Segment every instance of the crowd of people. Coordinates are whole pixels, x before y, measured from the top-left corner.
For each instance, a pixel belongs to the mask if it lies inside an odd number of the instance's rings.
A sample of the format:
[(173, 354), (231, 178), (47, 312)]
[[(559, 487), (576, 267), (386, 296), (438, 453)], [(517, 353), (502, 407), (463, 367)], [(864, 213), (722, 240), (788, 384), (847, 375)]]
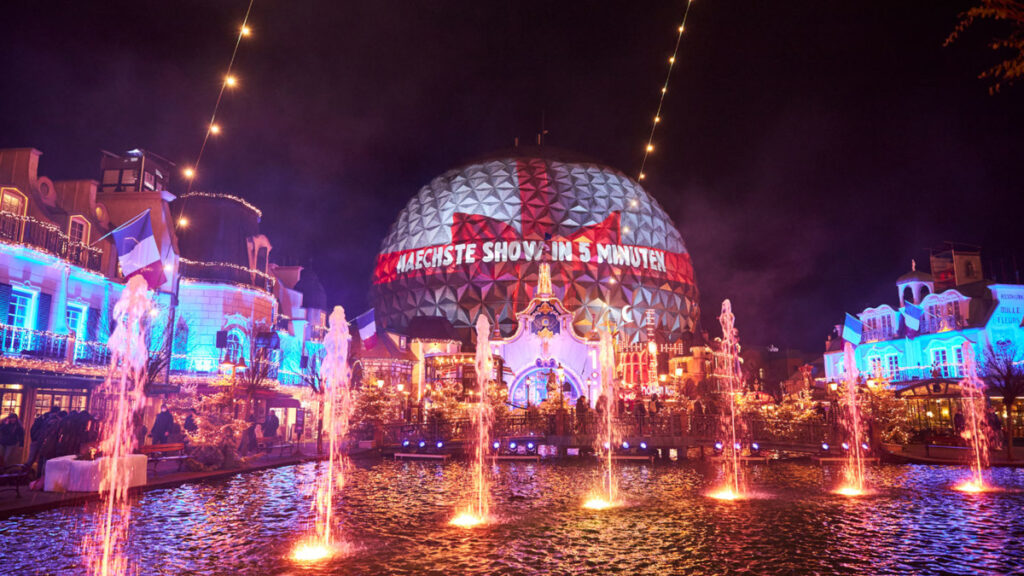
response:
[[(49, 411), (36, 417), (28, 431), (30, 439), (28, 454), (23, 464), (40, 472), (45, 469), (45, 462), (55, 457), (79, 453), (83, 445), (96, 440), (99, 422), (86, 411), (65, 411), (54, 405)], [(23, 451), (26, 439), (26, 431), (16, 414), (11, 413), (0, 423), (0, 464), (7, 466), (21, 464), (19, 456)]]

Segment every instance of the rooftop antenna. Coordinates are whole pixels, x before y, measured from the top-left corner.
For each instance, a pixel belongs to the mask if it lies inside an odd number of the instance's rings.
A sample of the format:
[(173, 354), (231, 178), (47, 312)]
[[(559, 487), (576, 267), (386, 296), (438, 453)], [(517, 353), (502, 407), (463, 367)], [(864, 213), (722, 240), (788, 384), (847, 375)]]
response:
[(542, 108), (541, 120), (541, 124), (540, 131), (537, 136), (537, 143), (538, 147), (543, 146), (544, 137), (549, 133), (545, 126), (545, 112)]

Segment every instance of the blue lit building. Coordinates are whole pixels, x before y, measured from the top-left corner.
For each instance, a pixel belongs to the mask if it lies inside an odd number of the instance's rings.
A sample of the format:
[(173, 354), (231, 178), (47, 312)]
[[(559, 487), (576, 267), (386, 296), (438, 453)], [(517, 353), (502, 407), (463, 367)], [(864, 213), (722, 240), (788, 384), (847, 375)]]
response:
[[(165, 334), (173, 295), (177, 291), (170, 382), (161, 380), (149, 390), (154, 395), (168, 394), (185, 382), (203, 387), (221, 379), (225, 362), (242, 362), (251, 346), (268, 345), (273, 365), (271, 379), (285, 386), (302, 384), (303, 356), (321, 346), (327, 309), (322, 286), (299, 266), (278, 266), (271, 262), (271, 242), (259, 232), (260, 209), (232, 195), (195, 192), (177, 198), (167, 190), (174, 164), (147, 151), (133, 150), (121, 155), (103, 153), (100, 180), (54, 181), (38, 173), (41, 151), (26, 148), (0, 150), (0, 412), (18, 414), (28, 427), (36, 415), (56, 405), (65, 410), (95, 408), (94, 391), (106, 372), (110, 357), (105, 344), (112, 327), (112, 308), (124, 286), (113, 242), (103, 235), (147, 209), (167, 279), (154, 296), (159, 311), (152, 325), (154, 334)], [(261, 410), (277, 406), (286, 431), (300, 405), (286, 386), (262, 399)], [(154, 352), (165, 344), (166, 338), (150, 337)]]
[[(858, 372), (872, 381), (890, 386), (902, 397), (908, 399), (913, 419), (921, 428), (940, 428), (950, 426), (953, 415), (958, 411), (959, 381), (963, 376), (963, 342), (969, 342), (976, 359), (981, 362), (988, 346), (1007, 342), (1020, 349), (1024, 344), (1024, 285), (998, 283), (983, 279), (980, 252), (950, 249), (933, 255), (931, 259), (933, 275), (914, 269), (897, 279), (898, 305), (883, 304), (865, 309), (856, 315), (863, 324), (862, 343), (854, 348)], [(826, 381), (841, 381), (844, 375), (842, 329), (838, 325), (827, 343), (824, 359)], [(908, 327), (905, 315), (908, 303), (920, 307), (924, 313), (917, 331)]]

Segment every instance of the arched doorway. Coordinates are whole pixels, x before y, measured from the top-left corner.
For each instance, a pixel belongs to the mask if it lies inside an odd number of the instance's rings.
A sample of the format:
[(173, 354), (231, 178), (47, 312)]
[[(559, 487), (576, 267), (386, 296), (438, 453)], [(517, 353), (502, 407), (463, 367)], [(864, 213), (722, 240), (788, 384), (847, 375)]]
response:
[[(551, 373), (558, 369), (554, 366), (533, 366), (517, 374), (509, 390), (509, 402), (515, 407), (524, 408), (528, 405), (527, 396), (529, 393), (529, 405), (536, 405), (549, 398), (548, 384)], [(568, 369), (564, 369), (564, 381), (570, 386), (564, 393), (565, 400), (571, 406), (583, 392), (577, 376)], [(557, 387), (549, 393), (557, 402), (558, 392)]]

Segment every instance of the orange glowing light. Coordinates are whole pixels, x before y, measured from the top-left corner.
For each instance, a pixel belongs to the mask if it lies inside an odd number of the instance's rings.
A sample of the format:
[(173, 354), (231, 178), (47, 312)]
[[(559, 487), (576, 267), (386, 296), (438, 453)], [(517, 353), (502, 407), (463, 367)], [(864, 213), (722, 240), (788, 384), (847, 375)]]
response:
[(866, 492), (862, 489), (858, 488), (854, 486), (843, 486), (835, 491), (836, 494), (851, 497), (863, 496)]
[(979, 493), (988, 491), (989, 489), (984, 483), (976, 480), (969, 480), (954, 486), (954, 490), (967, 493)]
[(486, 520), (475, 514), (470, 511), (461, 512), (449, 521), (450, 525), (462, 528), (473, 528), (485, 524)]
[(178, 223), (179, 227), (183, 228), (188, 227), (189, 223), (189, 221), (187, 217), (183, 216), (179, 218)]
[(583, 504), (583, 508), (593, 510), (604, 510), (612, 508), (618, 505), (614, 502), (610, 501), (603, 497), (595, 496), (587, 499)]
[(195, 175), (195, 171), (191, 168), (184, 168), (183, 173), (184, 177), (188, 179), (192, 179)]
[(646, 148), (647, 153), (648, 152), (652, 152), (654, 149), (654, 148), (653, 144), (648, 144)]
[(739, 500), (743, 498), (742, 494), (735, 492), (732, 488), (724, 487), (708, 494), (708, 496), (716, 500), (731, 501)]
[(334, 554), (330, 547), (319, 543), (305, 542), (300, 544), (292, 551), (291, 559), (297, 562), (307, 563), (318, 562), (330, 558)]
[(219, 125), (215, 124), (211, 124), (209, 129), (211, 134), (218, 135), (221, 131)]
[(225, 82), (226, 86), (230, 87), (234, 87), (236, 86), (238, 81), (236, 77), (232, 75), (228, 75), (227, 77), (226, 75)]
[(245, 37), (249, 37), (251, 34), (251, 28), (247, 26), (242, 26), (240, 30), (240, 32), (241, 36)]

